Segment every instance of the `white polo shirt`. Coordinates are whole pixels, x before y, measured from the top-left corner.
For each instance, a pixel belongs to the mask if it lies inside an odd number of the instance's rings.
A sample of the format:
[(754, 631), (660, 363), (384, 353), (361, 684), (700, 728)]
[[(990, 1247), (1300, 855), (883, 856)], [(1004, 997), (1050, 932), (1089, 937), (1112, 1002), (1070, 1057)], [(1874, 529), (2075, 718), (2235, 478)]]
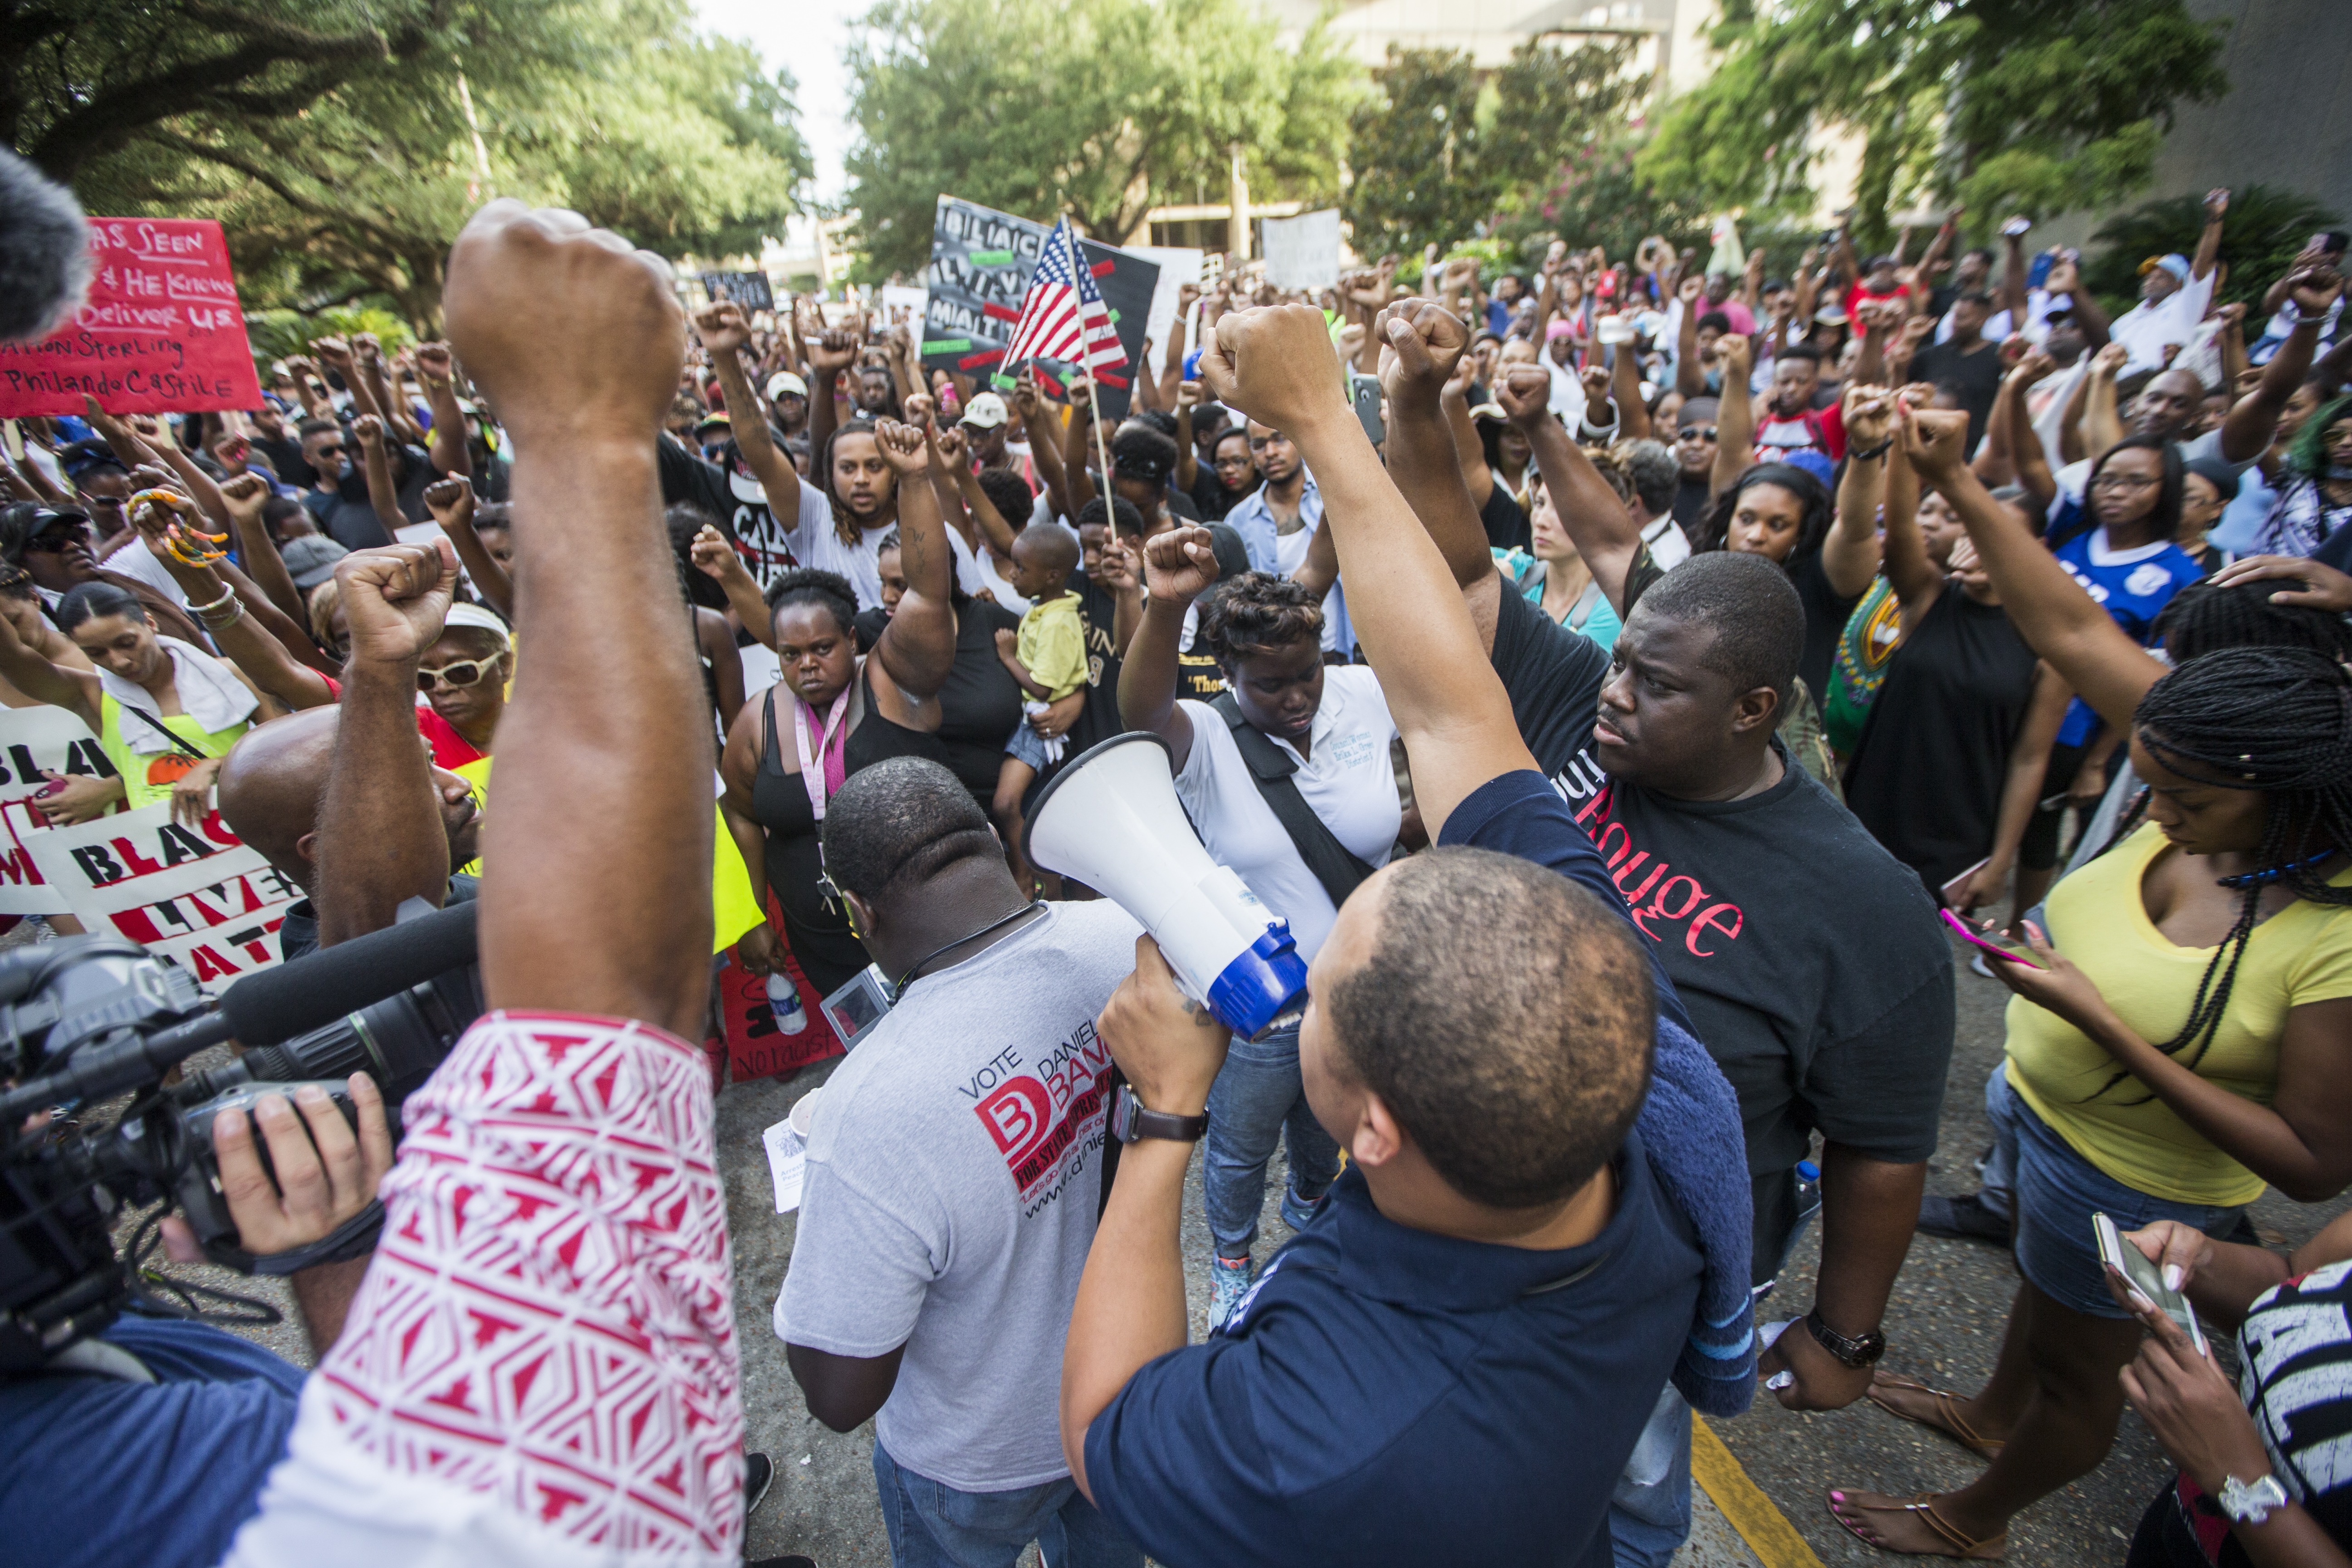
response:
[[(1335, 921), (1337, 910), (1256, 786), (1224, 718), (1208, 704), (1187, 700), (1181, 704), (1192, 726), (1193, 740), (1185, 765), (1174, 777), (1175, 789), (1213, 858), (1233, 869), (1267, 907), (1288, 921), (1300, 957), (1311, 961)], [(1309, 807), (1352, 854), (1377, 868), (1387, 861), (1396, 839), (1402, 814), (1390, 752), (1397, 730), (1374, 672), (1367, 666), (1328, 667), (1321, 703), (1310, 728), (1308, 752), (1291, 778)], [(1297, 752), (1285, 740), (1273, 742), (1297, 759)]]

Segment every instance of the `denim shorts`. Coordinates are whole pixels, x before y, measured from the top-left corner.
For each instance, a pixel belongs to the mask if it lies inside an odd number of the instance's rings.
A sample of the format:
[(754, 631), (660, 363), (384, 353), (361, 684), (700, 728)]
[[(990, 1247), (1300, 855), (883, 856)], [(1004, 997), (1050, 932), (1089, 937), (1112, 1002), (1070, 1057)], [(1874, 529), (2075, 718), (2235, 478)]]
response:
[(2011, 1172), (2016, 1262), (2025, 1279), (2063, 1306), (2086, 1316), (2119, 1320), (2131, 1316), (2109, 1295), (2092, 1221), (2093, 1213), (2104, 1213), (2125, 1233), (2167, 1219), (2181, 1222), (2219, 1239), (2231, 1231), (2243, 1205), (2218, 1206), (2173, 1202), (2142, 1193), (2101, 1172), (2076, 1152), (2010, 1086), (2005, 1068), (1990, 1074), (1985, 1092), (1986, 1110), (1998, 1141), (1997, 1157)]
[(1003, 748), (1003, 752), (1042, 773), (1055, 760), (1048, 755), (1048, 742), (1024, 721), (1015, 728)]

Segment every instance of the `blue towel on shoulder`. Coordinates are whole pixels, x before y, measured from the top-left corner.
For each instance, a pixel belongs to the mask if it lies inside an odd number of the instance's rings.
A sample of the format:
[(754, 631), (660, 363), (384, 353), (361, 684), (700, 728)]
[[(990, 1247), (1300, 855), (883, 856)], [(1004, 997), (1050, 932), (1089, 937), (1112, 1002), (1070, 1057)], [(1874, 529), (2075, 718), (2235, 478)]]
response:
[(1676, 1390), (1699, 1414), (1734, 1415), (1747, 1409), (1754, 1396), (1758, 1355), (1750, 1285), (1753, 1210), (1742, 1123), (1735, 1093), (1705, 1047), (1687, 1031), (1662, 1015), (1656, 1026), (1653, 1081), (1636, 1123), (1660, 1184), (1696, 1231), (1706, 1259), (1692, 1329), (1671, 1378)]

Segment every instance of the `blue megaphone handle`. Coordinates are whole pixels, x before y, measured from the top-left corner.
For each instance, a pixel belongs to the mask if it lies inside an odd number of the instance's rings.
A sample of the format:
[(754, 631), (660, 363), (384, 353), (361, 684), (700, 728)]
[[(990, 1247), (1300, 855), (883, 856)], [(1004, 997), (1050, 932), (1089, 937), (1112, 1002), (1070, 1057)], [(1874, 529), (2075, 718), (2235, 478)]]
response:
[(1231, 961), (1208, 987), (1207, 1005), (1219, 1019), (1244, 1039), (1256, 1037), (1306, 991), (1308, 966), (1297, 952), (1286, 921), (1271, 922), (1251, 946)]

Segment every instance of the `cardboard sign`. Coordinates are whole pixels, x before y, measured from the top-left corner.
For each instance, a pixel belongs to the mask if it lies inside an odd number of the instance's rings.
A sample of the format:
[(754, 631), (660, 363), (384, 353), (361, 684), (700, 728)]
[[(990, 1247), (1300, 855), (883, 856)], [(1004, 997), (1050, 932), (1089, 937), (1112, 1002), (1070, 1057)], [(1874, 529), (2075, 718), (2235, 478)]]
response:
[(769, 278), (761, 271), (707, 271), (700, 274), (700, 280), (710, 301), (733, 300), (748, 314), (755, 310), (774, 310), (774, 302)]
[(263, 401), (221, 226), (211, 220), (91, 218), (89, 226), (94, 269), (88, 300), (68, 323), (41, 342), (0, 344), (0, 417), (83, 413), (85, 394), (114, 414), (257, 408)]
[(1340, 247), (1340, 215), (1337, 209), (1327, 209), (1286, 219), (1265, 219), (1262, 226), (1264, 255), (1268, 280), (1280, 289), (1318, 289), (1337, 286)]
[[(942, 195), (938, 203), (921, 346), (923, 364), (1007, 385), (1003, 355), (1020, 317), (1020, 307), (1050, 227)], [(1122, 418), (1129, 407), (1130, 379), (1138, 371), (1160, 267), (1142, 256), (1080, 238), (1080, 262), (1089, 267), (1130, 363), (1097, 374), (1097, 399), (1106, 418)], [(1076, 367), (1056, 366), (1066, 382)]]
[(70, 910), (62, 895), (46, 882), (25, 840), (49, 826), (25, 804), (47, 784), (42, 770), (101, 777), (114, 777), (117, 772), (96, 739), (78, 717), (61, 708), (45, 705), (21, 709), (0, 709), (0, 915), (64, 914)]
[(195, 830), (175, 823), (166, 801), (74, 826), (59, 826), (28, 834), (25, 840), (42, 878), (91, 933), (118, 935), (141, 943), (160, 959), (186, 967), (209, 996), (240, 977), (279, 963), (278, 931), (287, 907), (306, 895), (226, 828), (215, 811)]

